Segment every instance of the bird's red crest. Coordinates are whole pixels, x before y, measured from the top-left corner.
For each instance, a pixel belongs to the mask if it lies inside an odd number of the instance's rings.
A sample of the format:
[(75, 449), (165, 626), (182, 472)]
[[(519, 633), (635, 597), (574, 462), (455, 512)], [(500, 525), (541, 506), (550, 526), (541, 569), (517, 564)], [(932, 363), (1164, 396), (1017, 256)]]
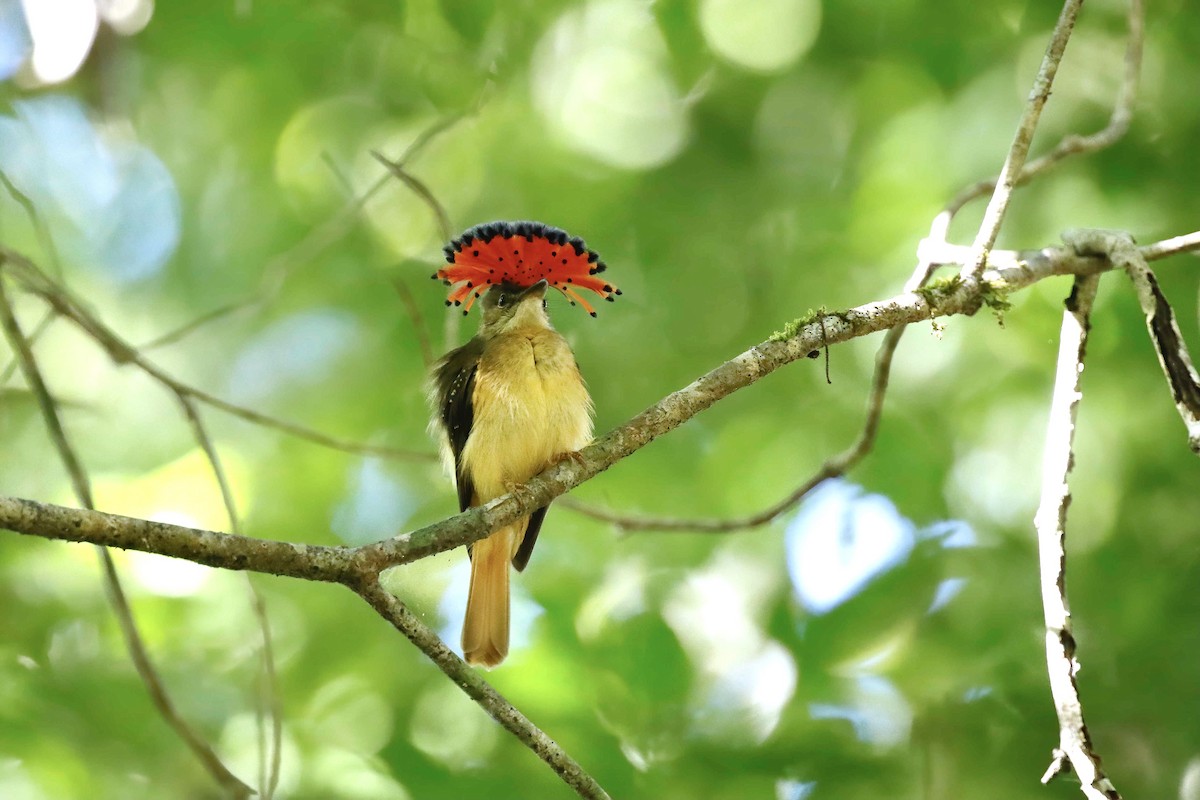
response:
[(621, 291), (598, 275), (607, 268), (596, 252), (587, 248), (582, 239), (571, 237), (563, 230), (538, 222), (522, 221), (518, 222), (493, 222), (472, 227), (444, 247), (447, 264), (432, 276), (454, 287), (448, 296), (447, 305), (463, 305), (465, 315), (474, 303), (491, 285), (505, 282), (521, 286), (530, 286), (543, 279), (563, 293), (573, 305), (578, 303), (592, 316), (596, 315), (594, 309), (578, 292), (584, 289), (595, 292), (608, 301), (613, 301)]

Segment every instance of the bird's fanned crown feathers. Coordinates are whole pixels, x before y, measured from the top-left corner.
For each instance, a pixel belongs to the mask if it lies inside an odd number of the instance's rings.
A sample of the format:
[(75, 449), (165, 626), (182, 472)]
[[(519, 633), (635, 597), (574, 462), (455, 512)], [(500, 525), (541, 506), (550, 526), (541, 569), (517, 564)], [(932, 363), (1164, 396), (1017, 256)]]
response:
[(596, 316), (594, 309), (578, 292), (583, 289), (592, 291), (611, 302), (621, 291), (599, 276), (607, 268), (596, 252), (587, 248), (583, 240), (555, 227), (532, 221), (506, 222), (498, 221), (472, 227), (444, 247), (447, 264), (432, 276), (453, 287), (445, 304), (462, 306), (465, 315), (476, 300), (493, 284), (506, 283), (527, 287), (543, 279), (566, 296), (572, 305), (579, 304), (592, 316)]

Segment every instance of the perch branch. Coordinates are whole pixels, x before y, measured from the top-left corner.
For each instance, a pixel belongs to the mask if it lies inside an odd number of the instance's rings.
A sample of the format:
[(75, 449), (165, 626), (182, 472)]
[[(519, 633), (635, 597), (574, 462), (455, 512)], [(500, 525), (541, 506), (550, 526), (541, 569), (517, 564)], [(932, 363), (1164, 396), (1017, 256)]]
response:
[(1068, 768), (1073, 768), (1081, 780), (1083, 793), (1093, 800), (1120, 800), (1120, 796), (1103, 772), (1099, 756), (1093, 748), (1083, 716), (1082, 706), (1075, 677), (1079, 669), (1066, 590), (1066, 553), (1065, 549), (1067, 510), (1071, 500), (1068, 478), (1074, 462), (1073, 445), (1077, 410), (1081, 395), (1080, 386), (1089, 329), (1089, 317), (1099, 278), (1095, 275), (1077, 278), (1064, 310), (1055, 382), (1044, 451), (1041, 498), (1034, 522), (1038, 535), (1042, 598), (1046, 630), (1045, 639), (1047, 663), (1051, 690), (1060, 727), (1060, 739), (1051, 764), (1042, 779), (1045, 784)]
[[(305, 579), (345, 583), (362, 570), (376, 573), (389, 566), (406, 563), (470, 543), (582, 483), (731, 393), (820, 348), (825, 342), (832, 345), (902, 325), (942, 316), (973, 313), (978, 307), (981, 288), (1009, 293), (1056, 275), (1094, 275), (1113, 268), (1104, 257), (1078, 254), (1066, 247), (1009, 253), (1005, 267), (987, 269), (984, 284), (958, 280), (826, 315), (762, 342), (668, 396), (582, 450), (580, 459), (567, 459), (536, 476), (519, 490), (426, 527), (358, 548), (298, 544), (250, 538), (10, 498), (0, 497), (0, 527), (26, 534), (161, 553), (220, 568), (256, 571)], [(1153, 244), (1139, 250), (1149, 258), (1200, 248), (1200, 234), (1174, 238), (1170, 247)]]
[[(613, 524), (622, 531), (650, 530), (722, 533), (759, 527), (770, 522), (798, 503), (824, 481), (844, 475), (870, 453), (876, 440), (890, 377), (890, 371), (895, 352), (907, 325), (898, 325), (888, 331), (876, 355), (875, 365), (863, 428), (855, 442), (842, 452), (827, 459), (820, 468), (781, 500), (754, 514), (733, 518), (683, 518), (615, 513), (568, 497), (559, 502), (580, 514)], [(904, 288), (906, 292), (914, 291), (923, 285), (932, 271), (932, 265), (921, 260)]]

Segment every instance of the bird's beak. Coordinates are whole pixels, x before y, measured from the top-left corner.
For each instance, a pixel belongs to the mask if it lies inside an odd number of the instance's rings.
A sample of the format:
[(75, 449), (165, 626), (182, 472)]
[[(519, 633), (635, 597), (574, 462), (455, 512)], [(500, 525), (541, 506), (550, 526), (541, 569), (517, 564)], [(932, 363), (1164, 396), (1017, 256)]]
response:
[(542, 279), (536, 283), (522, 290), (519, 296), (519, 302), (523, 302), (529, 299), (535, 299), (539, 300), (544, 297), (549, 285), (546, 279)]

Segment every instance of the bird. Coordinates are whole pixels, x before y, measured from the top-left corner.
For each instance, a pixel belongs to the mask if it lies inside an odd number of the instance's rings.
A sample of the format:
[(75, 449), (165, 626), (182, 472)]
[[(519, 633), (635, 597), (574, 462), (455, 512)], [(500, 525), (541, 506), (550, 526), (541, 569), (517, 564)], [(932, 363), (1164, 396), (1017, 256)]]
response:
[[(444, 247), (447, 264), (432, 275), (452, 288), (445, 305), (461, 306), (465, 316), (478, 299), (482, 312), (478, 333), (465, 344), (447, 353), (433, 366), (430, 393), (433, 416), (431, 425), (441, 440), (444, 461), (455, 482), (460, 512), (504, 495), (553, 464), (576, 453), (592, 440), (593, 404), (569, 344), (550, 324), (546, 294), (551, 286), (595, 317), (596, 311), (579, 292), (587, 289), (610, 301), (622, 292), (600, 276), (606, 264), (580, 239), (543, 222), (490, 222), (470, 228)], [(510, 566), (521, 572), (527, 566), (548, 509), (544, 506), (468, 546), (471, 572), (461, 642), (465, 662), (490, 668), (501, 664), (509, 650)]]

